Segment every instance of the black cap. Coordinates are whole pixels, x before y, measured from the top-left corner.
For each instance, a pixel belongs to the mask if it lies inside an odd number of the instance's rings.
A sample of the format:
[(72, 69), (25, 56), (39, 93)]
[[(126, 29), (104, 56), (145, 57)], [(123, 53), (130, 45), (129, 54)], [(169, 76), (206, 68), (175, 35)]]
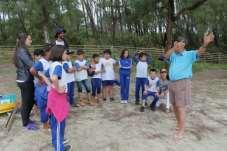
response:
[(57, 27), (55, 30), (55, 37), (57, 37), (60, 33), (64, 32), (62, 33), (66, 33), (66, 30), (62, 27)]

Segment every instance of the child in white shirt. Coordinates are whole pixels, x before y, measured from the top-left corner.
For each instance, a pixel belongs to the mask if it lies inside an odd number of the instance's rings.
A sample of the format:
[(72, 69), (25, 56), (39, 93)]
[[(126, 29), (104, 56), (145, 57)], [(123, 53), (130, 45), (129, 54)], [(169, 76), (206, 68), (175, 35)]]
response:
[(138, 105), (139, 105), (140, 101), (140, 90), (142, 87), (142, 95), (143, 97), (143, 93), (145, 89), (145, 85), (147, 81), (148, 71), (147, 73), (148, 67), (147, 58), (147, 54), (143, 52), (142, 51), (139, 55), (139, 59), (136, 67), (136, 77), (135, 92), (135, 96), (136, 100), (135, 104)]
[(99, 102), (101, 97), (100, 95), (101, 93), (102, 80), (101, 75), (103, 68), (102, 70), (102, 65), (100, 61), (99, 55), (97, 54), (93, 54), (92, 59), (91, 65), (89, 66), (91, 66), (91, 70), (90, 71), (92, 75), (91, 78), (92, 94), (93, 99), (97, 102)]
[(90, 87), (88, 81), (88, 73), (89, 65), (86, 59), (84, 59), (85, 52), (82, 50), (78, 50), (77, 53), (77, 60), (75, 61), (76, 71), (77, 71), (76, 76), (76, 81), (78, 92), (78, 98), (80, 102), (78, 103), (82, 106), (86, 105), (85, 104), (81, 99), (82, 90), (83, 90), (82, 88), (84, 87), (87, 93), (89, 103), (88, 101), (89, 106), (90, 105), (93, 105), (91, 101), (90, 91)]
[(67, 91), (68, 96), (68, 100), (71, 106), (73, 106), (77, 107), (77, 105), (74, 99), (75, 99), (74, 97), (75, 81), (75, 73), (76, 69), (75, 68), (72, 64), (71, 60), (70, 59), (70, 54), (74, 53), (71, 51), (66, 51), (67, 55), (67, 57), (65, 61), (63, 61), (63, 68), (65, 71), (66, 75), (65, 75), (66, 77), (68, 92)]
[(147, 99), (150, 95), (151, 96), (153, 97), (153, 100), (151, 104), (150, 103), (150, 107), (152, 111), (155, 111), (156, 107), (156, 103), (158, 102), (159, 98), (159, 87), (160, 83), (159, 79), (156, 74), (156, 70), (155, 69), (151, 69), (150, 71), (150, 75), (149, 76), (145, 87), (145, 91), (143, 93), (143, 99), (141, 108), (141, 112), (144, 112), (145, 106), (146, 101), (147, 103)]
[(103, 93), (103, 100), (106, 101), (106, 97), (108, 96), (110, 97), (110, 101), (114, 101), (113, 92), (113, 86), (115, 82), (115, 77), (114, 66), (116, 63), (116, 61), (112, 58), (111, 57), (111, 53), (110, 49), (106, 49), (105, 51), (104, 49), (103, 55), (104, 53), (103, 58), (100, 59), (100, 64), (101, 62), (104, 72), (102, 73), (102, 77)]

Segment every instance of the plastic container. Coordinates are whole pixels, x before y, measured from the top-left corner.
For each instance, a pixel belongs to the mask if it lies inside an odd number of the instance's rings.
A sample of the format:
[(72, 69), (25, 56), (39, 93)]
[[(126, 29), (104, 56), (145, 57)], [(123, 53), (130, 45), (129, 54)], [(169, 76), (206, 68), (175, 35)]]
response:
[(12, 93), (8, 94), (2, 95), (0, 95), (0, 113), (5, 113), (13, 110), (16, 106), (16, 94)]

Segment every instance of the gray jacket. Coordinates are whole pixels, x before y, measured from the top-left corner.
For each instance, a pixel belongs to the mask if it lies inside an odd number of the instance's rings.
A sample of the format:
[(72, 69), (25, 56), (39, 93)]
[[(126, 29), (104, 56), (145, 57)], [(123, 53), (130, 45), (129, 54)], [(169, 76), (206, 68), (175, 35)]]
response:
[(33, 81), (33, 77), (30, 72), (30, 68), (32, 67), (33, 63), (33, 62), (32, 58), (30, 54), (26, 48), (18, 48), (17, 52), (16, 53), (17, 71), (16, 69), (17, 77), (17, 82), (28, 82)]

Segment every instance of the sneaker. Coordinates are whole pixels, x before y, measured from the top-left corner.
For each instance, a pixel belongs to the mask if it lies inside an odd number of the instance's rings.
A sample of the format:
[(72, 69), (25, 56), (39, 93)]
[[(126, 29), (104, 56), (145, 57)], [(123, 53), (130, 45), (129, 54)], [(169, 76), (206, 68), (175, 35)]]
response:
[(123, 100), (121, 100), (121, 104), (124, 104), (126, 102)]
[(145, 104), (146, 108), (148, 105), (148, 103), (146, 101)]
[(68, 139), (64, 139), (63, 143), (65, 146), (69, 144), (68, 143), (70, 142)]
[(103, 98), (103, 101), (106, 101), (106, 98)]
[(151, 105), (150, 108), (152, 111), (156, 111), (156, 107)]
[(110, 99), (111, 102), (115, 100), (114, 99), (112, 96)]
[(139, 105), (140, 103), (139, 99), (138, 101), (137, 99), (135, 102), (136, 105)]
[(70, 105), (73, 107), (81, 107), (76, 103), (74, 104)]
[(140, 112), (144, 112), (145, 108), (146, 107), (142, 106), (141, 105)]
[(31, 130), (35, 131), (39, 129), (35, 123), (30, 123), (32, 122), (28, 123), (25, 127), (29, 130)]
[(125, 99), (124, 104), (127, 104), (128, 102), (128, 100), (126, 100)]
[(69, 145), (65, 145), (64, 147), (64, 151), (71, 151), (72, 149), (71, 145), (67, 144)]

